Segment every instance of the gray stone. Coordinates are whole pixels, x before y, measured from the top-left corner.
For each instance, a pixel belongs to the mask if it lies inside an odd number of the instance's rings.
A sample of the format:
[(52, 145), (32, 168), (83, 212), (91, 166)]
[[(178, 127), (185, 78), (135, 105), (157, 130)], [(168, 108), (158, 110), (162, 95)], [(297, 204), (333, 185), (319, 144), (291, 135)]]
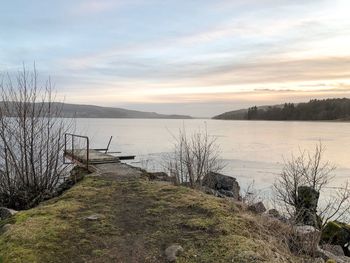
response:
[(248, 205), (248, 210), (253, 212), (257, 214), (261, 214), (265, 212), (266, 210), (266, 208), (262, 201), (255, 203), (249, 206)]
[(342, 246), (338, 245), (325, 244), (321, 246), (321, 249), (328, 251), (337, 256), (345, 256)]
[(207, 194), (208, 194), (218, 197), (222, 198), (226, 197), (226, 196), (218, 191), (215, 190), (208, 187), (202, 187), (202, 191), (206, 193)]
[(5, 207), (0, 207), (0, 220), (3, 220), (8, 218), (16, 214), (18, 212), (12, 209), (9, 209)]
[(175, 262), (177, 258), (178, 255), (183, 252), (183, 247), (177, 244), (174, 244), (165, 249), (165, 255), (168, 262)]
[(218, 173), (213, 172), (209, 172), (203, 179), (202, 184), (203, 187), (207, 187), (216, 191), (218, 191), (222, 194), (233, 198), (237, 200), (241, 200), (240, 191), (240, 187), (238, 183), (234, 177), (232, 177)]
[(345, 256), (340, 256), (334, 255), (334, 254), (319, 247), (317, 247), (316, 254), (317, 257), (321, 257), (322, 258), (326, 261), (329, 260), (333, 260), (338, 263), (350, 263), (350, 258)]
[(91, 215), (85, 218), (86, 220), (93, 221), (99, 220), (101, 217), (102, 216), (98, 214), (94, 214), (92, 215)]
[(332, 221), (327, 223), (322, 232), (321, 240), (322, 244), (326, 244), (339, 245), (343, 248), (344, 255), (349, 257), (350, 255), (349, 247), (350, 237), (350, 225), (340, 222), (336, 221)]
[(223, 195), (229, 197), (235, 198), (236, 200), (235, 196), (236, 197), (234, 193), (231, 191), (223, 190), (219, 190), (218, 192)]

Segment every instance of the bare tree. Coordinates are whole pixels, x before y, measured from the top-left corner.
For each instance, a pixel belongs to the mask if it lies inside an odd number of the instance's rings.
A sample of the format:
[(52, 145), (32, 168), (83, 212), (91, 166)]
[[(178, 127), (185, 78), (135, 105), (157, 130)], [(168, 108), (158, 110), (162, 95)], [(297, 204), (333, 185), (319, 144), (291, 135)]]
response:
[(284, 160), (284, 166), (282, 172), (275, 182), (273, 187), (275, 191), (277, 200), (282, 204), (287, 212), (292, 216), (296, 216), (296, 210), (299, 206), (298, 189), (302, 186), (307, 186), (318, 192), (322, 191), (332, 178), (334, 177), (332, 173), (334, 171), (335, 167), (327, 161), (323, 161), (322, 156), (325, 150), (325, 149), (321, 142), (316, 145), (313, 153), (306, 151), (299, 151), (299, 155), (297, 156), (292, 155), (291, 160)]
[[(292, 155), (291, 160), (285, 160), (283, 171), (276, 180), (273, 187), (276, 194), (276, 199), (282, 207), (293, 219), (297, 219), (303, 211), (300, 210), (302, 200), (299, 197), (299, 193), (298, 189), (305, 186), (312, 189), (320, 195), (324, 195), (327, 189), (331, 189), (328, 186), (330, 182), (334, 177), (333, 172), (336, 167), (329, 162), (323, 160), (323, 156), (325, 149), (321, 142), (316, 145), (314, 152), (300, 151), (300, 154), (296, 157)], [(330, 221), (344, 218), (348, 218), (350, 210), (350, 189), (347, 182), (344, 187), (332, 187), (331, 195), (322, 197), (322, 201), (318, 207), (317, 218), (314, 220), (318, 220), (317, 224), (322, 228), (324, 226)]]
[(34, 66), (34, 70), (29, 72), (24, 68), (13, 78), (7, 73), (0, 83), (1, 94), (0, 97), (0, 205), (18, 209), (24, 209), (34, 206), (54, 190), (61, 182), (66, 173), (67, 166), (63, 164), (61, 155), (63, 147), (63, 134), (70, 128), (71, 124), (68, 120), (60, 118), (63, 104), (54, 103), (54, 97), (52, 93), (52, 85), (49, 79), (41, 86), (38, 81), (38, 75)]
[(220, 172), (224, 167), (224, 165), (220, 158), (220, 150), (215, 137), (209, 135), (206, 128), (203, 132), (200, 130), (189, 135), (188, 135), (186, 131), (184, 127), (179, 133), (178, 137), (174, 137), (175, 141), (172, 153), (166, 158), (165, 165), (171, 176), (175, 178), (177, 184), (189, 184), (190, 187), (194, 188), (198, 186), (201, 186), (204, 176), (212, 172)]
[(328, 188), (332, 193), (327, 197), (325, 197), (325, 201), (321, 202), (319, 215), (322, 220), (322, 230), (326, 226), (328, 222), (333, 221), (341, 221), (350, 222), (350, 187), (347, 181), (343, 186), (339, 187), (332, 187)]

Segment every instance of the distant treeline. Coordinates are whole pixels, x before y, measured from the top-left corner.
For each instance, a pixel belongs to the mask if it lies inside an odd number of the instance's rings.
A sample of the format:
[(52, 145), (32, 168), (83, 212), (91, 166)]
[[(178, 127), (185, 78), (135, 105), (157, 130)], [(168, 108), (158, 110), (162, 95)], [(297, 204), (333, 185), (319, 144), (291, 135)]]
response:
[(292, 103), (285, 103), (284, 105), (261, 107), (254, 106), (247, 109), (248, 110), (243, 110), (228, 112), (214, 117), (214, 119), (226, 119), (265, 120), (350, 120), (350, 99), (344, 98), (340, 99), (309, 100), (309, 102), (296, 104)]

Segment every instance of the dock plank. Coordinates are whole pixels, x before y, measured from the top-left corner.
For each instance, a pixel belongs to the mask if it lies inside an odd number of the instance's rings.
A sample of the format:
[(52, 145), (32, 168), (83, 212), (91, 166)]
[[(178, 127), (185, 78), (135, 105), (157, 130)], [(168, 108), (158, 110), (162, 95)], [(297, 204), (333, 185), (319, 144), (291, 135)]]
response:
[[(115, 156), (109, 154), (103, 153), (93, 149), (89, 149), (89, 164), (111, 163), (115, 163), (119, 162), (119, 158)], [(65, 156), (71, 159), (76, 160), (84, 164), (88, 163), (87, 162), (87, 150), (85, 149), (74, 149), (74, 153), (72, 150), (66, 150), (65, 152)]]

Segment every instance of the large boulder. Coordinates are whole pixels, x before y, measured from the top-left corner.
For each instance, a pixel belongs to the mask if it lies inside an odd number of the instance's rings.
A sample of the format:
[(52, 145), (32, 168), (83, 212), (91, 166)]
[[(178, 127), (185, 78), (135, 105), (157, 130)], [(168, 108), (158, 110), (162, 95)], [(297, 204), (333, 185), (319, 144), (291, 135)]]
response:
[(254, 212), (252, 213), (260, 214), (264, 213), (266, 210), (266, 208), (264, 204), (262, 204), (264, 203), (260, 201), (258, 202), (248, 206), (248, 210)]
[(208, 194), (218, 197), (223, 198), (228, 197), (218, 191), (210, 188), (208, 187), (202, 187), (202, 191), (206, 193), (207, 194)]
[(326, 260), (327, 263), (350, 263), (350, 258), (345, 256), (340, 256), (336, 255), (329, 251), (323, 249), (319, 247), (318, 247), (316, 251), (315, 256), (320, 257), (325, 260)]
[(313, 226), (319, 228), (320, 226), (320, 220), (318, 216), (317, 215), (317, 208), (319, 197), (319, 192), (308, 186), (299, 186), (297, 192), (298, 190), (298, 196), (296, 209), (297, 221), (300, 224)]
[(203, 187), (212, 189), (218, 192), (224, 196), (231, 197), (237, 200), (241, 200), (240, 191), (240, 187), (236, 179), (233, 177), (214, 172), (210, 172), (203, 178), (202, 185)]
[(343, 249), (345, 255), (349, 257), (350, 257), (349, 244), (350, 246), (350, 225), (340, 222), (336, 221), (332, 221), (327, 223), (322, 232), (321, 239), (321, 243), (325, 244), (340, 245)]
[(17, 211), (10, 209), (9, 209), (5, 207), (0, 207), (0, 220), (3, 220), (8, 218), (12, 216), (17, 213)]
[(323, 246), (322, 244), (320, 248), (331, 253), (336, 256), (345, 256), (343, 249), (340, 245), (334, 245), (328, 244), (324, 244)]

